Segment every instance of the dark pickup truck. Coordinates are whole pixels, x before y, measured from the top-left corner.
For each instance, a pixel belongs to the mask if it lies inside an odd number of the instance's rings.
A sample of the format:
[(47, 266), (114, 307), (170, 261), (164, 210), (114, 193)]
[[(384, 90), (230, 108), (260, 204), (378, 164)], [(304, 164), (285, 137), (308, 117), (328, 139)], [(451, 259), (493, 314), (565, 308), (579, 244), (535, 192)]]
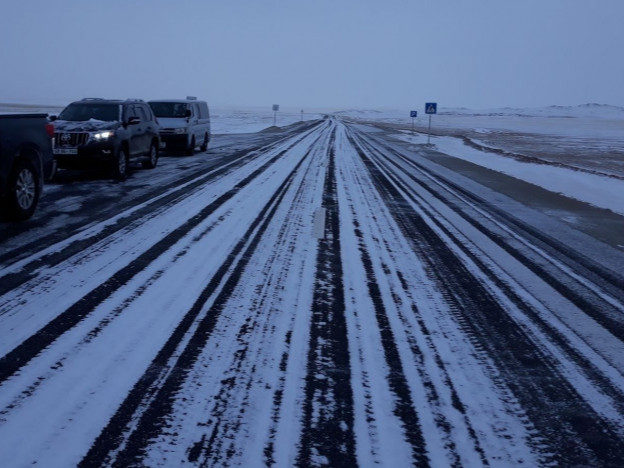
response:
[(32, 216), (36, 208), (43, 186), (43, 180), (52, 176), (54, 170), (53, 151), (53, 126), (48, 122), (46, 114), (0, 114), (0, 213), (3, 218), (10, 220), (25, 220)]

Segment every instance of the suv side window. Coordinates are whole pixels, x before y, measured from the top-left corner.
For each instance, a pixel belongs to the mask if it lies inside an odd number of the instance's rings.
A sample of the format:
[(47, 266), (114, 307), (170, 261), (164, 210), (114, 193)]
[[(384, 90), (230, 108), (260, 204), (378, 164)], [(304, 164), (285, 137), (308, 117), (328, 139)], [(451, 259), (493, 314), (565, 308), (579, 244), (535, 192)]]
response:
[(142, 122), (148, 121), (148, 118), (146, 114), (144, 109), (140, 105), (136, 105), (135, 107), (134, 105), (135, 114), (139, 116)]
[(145, 117), (144, 120), (147, 121), (152, 121), (153, 119), (153, 115), (149, 106), (142, 104), (138, 107), (140, 108), (142, 113)]
[(131, 117), (139, 117), (134, 108), (134, 106), (130, 105), (126, 106), (124, 106), (124, 113), (125, 113), (124, 117), (124, 121), (128, 121)]

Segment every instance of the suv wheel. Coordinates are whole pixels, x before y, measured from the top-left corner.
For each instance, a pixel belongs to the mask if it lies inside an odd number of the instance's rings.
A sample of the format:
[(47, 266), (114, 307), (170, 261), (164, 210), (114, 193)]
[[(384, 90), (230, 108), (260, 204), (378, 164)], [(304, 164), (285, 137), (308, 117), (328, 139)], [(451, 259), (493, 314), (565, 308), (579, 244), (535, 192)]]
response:
[(120, 180), (126, 180), (128, 173), (128, 157), (126, 149), (122, 147), (117, 151), (117, 156), (114, 160), (112, 166), (112, 174), (115, 179)]
[(209, 137), (207, 133), (204, 136), (203, 144), (202, 144), (200, 148), (201, 152), (206, 152), (208, 147), (209, 139)]
[(186, 153), (188, 155), (194, 155), (195, 152), (196, 142), (194, 135), (191, 140), (190, 146), (187, 148)]
[(21, 159), (16, 161), (15, 166), (9, 177), (8, 184), (9, 190), (7, 196), (7, 218), (13, 220), (25, 220), (32, 216), (37, 205), (40, 193), (40, 188), (37, 179), (37, 174), (34, 166), (29, 160)]
[(158, 160), (158, 150), (157, 146), (153, 143), (151, 144), (149, 155), (149, 160), (143, 162), (142, 164), (144, 168), (152, 169), (156, 167)]

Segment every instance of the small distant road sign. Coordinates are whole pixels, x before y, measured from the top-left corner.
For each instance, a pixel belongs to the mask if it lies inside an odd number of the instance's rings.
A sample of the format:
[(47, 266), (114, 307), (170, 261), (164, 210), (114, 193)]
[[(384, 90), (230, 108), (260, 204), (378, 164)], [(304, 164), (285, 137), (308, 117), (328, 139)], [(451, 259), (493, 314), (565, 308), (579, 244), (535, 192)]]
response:
[(277, 113), (279, 110), (279, 105), (275, 104), (272, 107), (273, 112), (274, 110), (274, 126), (276, 126), (276, 117)]
[(410, 117), (414, 118), (417, 117), (417, 111), (410, 111)]
[(437, 114), (437, 103), (426, 103), (425, 106), (425, 113), (428, 114)]

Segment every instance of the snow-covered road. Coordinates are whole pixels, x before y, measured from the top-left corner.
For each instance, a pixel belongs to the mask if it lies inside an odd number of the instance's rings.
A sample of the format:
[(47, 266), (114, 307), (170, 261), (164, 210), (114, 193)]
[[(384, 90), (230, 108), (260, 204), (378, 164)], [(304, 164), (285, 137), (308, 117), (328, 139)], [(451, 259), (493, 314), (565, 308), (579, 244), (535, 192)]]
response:
[(0, 259), (0, 466), (176, 466), (502, 466), (618, 466), (624, 458), (624, 285), (622, 275), (570, 246), (567, 226), (539, 223), (544, 215), (480, 187), (432, 162), (426, 145), (400, 147), (379, 130), (330, 118), (296, 125), (285, 132), (230, 139), (193, 159), (163, 157), (155, 171), (139, 171), (123, 185), (95, 178), (53, 186), (26, 234), (6, 225)]

